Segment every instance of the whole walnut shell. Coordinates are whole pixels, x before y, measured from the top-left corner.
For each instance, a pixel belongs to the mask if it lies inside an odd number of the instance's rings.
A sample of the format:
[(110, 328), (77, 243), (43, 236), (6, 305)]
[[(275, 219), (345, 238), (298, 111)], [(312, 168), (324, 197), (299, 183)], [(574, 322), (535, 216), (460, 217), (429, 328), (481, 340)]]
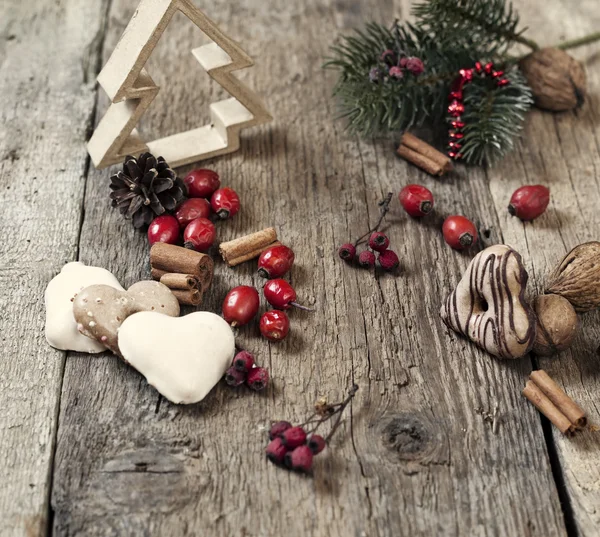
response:
[(577, 314), (568, 300), (558, 295), (551, 294), (537, 296), (532, 305), (537, 317), (537, 324), (536, 337), (533, 349), (534, 353), (541, 356), (549, 356), (562, 351), (571, 346), (577, 332), (578, 324)]
[(585, 312), (600, 307), (600, 242), (593, 241), (579, 245), (569, 252), (552, 272), (547, 279), (545, 287), (545, 293), (552, 293), (562, 296), (568, 300), (578, 312)]
[(582, 64), (562, 50), (554, 48), (545, 48), (527, 55), (520, 63), (520, 68), (533, 92), (536, 106), (543, 109), (554, 111), (562, 111), (574, 109), (582, 105), (586, 94), (586, 75)]

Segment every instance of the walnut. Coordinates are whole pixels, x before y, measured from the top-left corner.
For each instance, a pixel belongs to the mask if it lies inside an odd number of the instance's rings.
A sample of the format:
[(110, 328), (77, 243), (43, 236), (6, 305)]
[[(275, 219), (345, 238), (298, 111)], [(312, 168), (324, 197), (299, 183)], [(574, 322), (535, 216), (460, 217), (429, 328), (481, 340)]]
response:
[(586, 85), (586, 75), (582, 64), (565, 52), (556, 48), (545, 48), (527, 55), (520, 63), (520, 68), (533, 92), (536, 105), (540, 108), (553, 111), (560, 111), (571, 110), (579, 107), (583, 104), (587, 90)]
[(587, 242), (577, 246), (567, 254), (546, 280), (545, 290), (546, 294), (556, 294), (562, 296), (568, 300), (578, 312), (585, 312), (600, 307), (600, 242)]
[(579, 324), (577, 314), (568, 300), (558, 295), (550, 294), (537, 296), (533, 304), (534, 309), (537, 316), (537, 323), (536, 338), (533, 349), (534, 353), (541, 356), (549, 356), (562, 351), (570, 347), (576, 335)]

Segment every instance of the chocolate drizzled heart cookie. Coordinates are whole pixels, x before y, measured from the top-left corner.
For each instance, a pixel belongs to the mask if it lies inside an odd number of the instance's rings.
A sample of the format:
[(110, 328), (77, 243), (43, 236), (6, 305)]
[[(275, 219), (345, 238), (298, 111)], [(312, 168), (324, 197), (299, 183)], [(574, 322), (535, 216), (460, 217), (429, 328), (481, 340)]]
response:
[(491, 354), (500, 358), (519, 358), (530, 351), (535, 340), (536, 325), (535, 314), (525, 299), (525, 292), (528, 276), (519, 253), (505, 245), (494, 245), (480, 252), (472, 261), (456, 288), (447, 299), (441, 309), (441, 317), (448, 327), (464, 335)]
[(94, 285), (87, 287), (77, 295), (73, 303), (73, 312), (79, 332), (100, 342), (116, 354), (121, 356), (118, 346), (117, 331), (126, 318), (135, 313), (145, 311), (153, 311), (173, 317), (178, 317), (180, 310), (178, 300), (165, 285), (155, 281), (142, 281), (133, 285), (126, 291), (120, 291), (106, 285)]

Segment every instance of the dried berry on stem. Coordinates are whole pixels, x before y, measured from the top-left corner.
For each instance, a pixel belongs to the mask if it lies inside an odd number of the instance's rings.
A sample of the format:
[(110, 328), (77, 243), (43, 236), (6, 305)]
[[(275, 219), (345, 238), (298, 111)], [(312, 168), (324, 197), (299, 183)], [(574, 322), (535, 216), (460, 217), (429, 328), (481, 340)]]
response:
[[(342, 415), (345, 409), (352, 400), (358, 390), (358, 386), (355, 384), (349, 389), (347, 397), (342, 401), (337, 403), (328, 403), (324, 397), (316, 402), (313, 414), (302, 424), (295, 426), (286, 421), (279, 421), (274, 423), (269, 432), (270, 442), (266, 449), (267, 458), (275, 464), (297, 472), (310, 473), (312, 469), (313, 457), (323, 451), (341, 424)], [(316, 432), (322, 425), (331, 420), (333, 424), (328, 434), (324, 437)]]

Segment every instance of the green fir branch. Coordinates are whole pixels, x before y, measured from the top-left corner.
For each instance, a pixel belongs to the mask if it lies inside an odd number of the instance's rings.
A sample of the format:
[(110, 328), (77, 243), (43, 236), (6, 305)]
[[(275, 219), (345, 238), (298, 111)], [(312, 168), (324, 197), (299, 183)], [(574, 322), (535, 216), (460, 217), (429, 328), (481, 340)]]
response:
[(466, 45), (476, 46), (486, 58), (496, 58), (505, 55), (507, 51), (515, 42), (524, 44), (533, 50), (540, 48), (535, 42), (523, 36), (524, 28), (519, 31), (519, 17), (511, 3), (504, 0), (428, 0), (422, 3), (414, 5), (412, 11), (417, 20), (416, 25), (435, 35), (453, 36)]
[(521, 133), (527, 112), (533, 103), (532, 93), (520, 71), (516, 68), (505, 74), (505, 78), (509, 80), (509, 84), (501, 87), (496, 86), (495, 81), (488, 78), (475, 77), (472, 82), (464, 87), (464, 101), (465, 111), (462, 116), (462, 120), (465, 124), (461, 152), (465, 163), (479, 165), (491, 165), (498, 161), (504, 154), (513, 149), (514, 143)]

